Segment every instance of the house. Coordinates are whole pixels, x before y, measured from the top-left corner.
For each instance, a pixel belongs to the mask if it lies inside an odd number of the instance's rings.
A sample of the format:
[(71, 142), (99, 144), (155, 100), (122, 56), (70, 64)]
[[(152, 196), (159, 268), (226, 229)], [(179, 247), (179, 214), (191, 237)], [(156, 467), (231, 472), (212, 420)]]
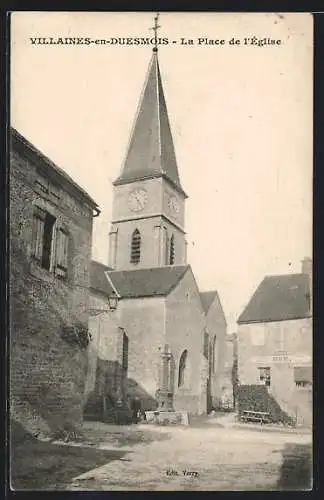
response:
[(312, 420), (312, 259), (305, 258), (302, 263), (302, 273), (265, 277), (257, 289), (238, 320), (238, 373), (240, 385), (252, 388), (257, 385), (263, 385), (285, 413), (300, 423), (311, 424)]
[(32, 433), (54, 434), (69, 429), (77, 429), (82, 424), (85, 376), (87, 367), (89, 288), (93, 217), (99, 214), (99, 210), (94, 200), (64, 172), (17, 131), (12, 128), (10, 148), (10, 416)]

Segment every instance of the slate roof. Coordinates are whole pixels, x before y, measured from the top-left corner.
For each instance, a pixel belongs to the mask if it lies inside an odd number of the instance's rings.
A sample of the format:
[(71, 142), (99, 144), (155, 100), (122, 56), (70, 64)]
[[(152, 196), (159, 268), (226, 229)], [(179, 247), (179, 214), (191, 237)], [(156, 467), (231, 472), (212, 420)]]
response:
[(207, 314), (209, 309), (211, 305), (215, 299), (216, 295), (217, 297), (218, 295), (217, 291), (207, 291), (203, 292), (200, 292), (201, 301), (205, 312)]
[(113, 290), (105, 274), (106, 271), (111, 271), (111, 268), (103, 264), (96, 261), (92, 261), (90, 271), (90, 287), (94, 290), (98, 292), (102, 293), (108, 296), (113, 292)]
[(290, 274), (288, 275), (266, 276), (253, 295), (250, 301), (237, 321), (240, 324), (244, 323), (278, 321), (310, 317), (310, 289), (309, 278), (307, 274)]
[(186, 265), (184, 266), (169, 266), (136, 270), (120, 271), (111, 271), (108, 273), (111, 280), (119, 295), (123, 298), (134, 298), (160, 296), (166, 296), (175, 288), (190, 266)]
[(87, 200), (93, 208), (94, 208), (99, 212), (97, 203), (92, 199), (86, 191), (82, 188), (62, 169), (40, 151), (16, 130), (11, 126), (11, 147), (15, 149), (22, 154), (23, 154), (32, 161), (35, 162), (36, 166), (44, 170), (47, 175), (54, 177), (61, 183), (65, 181), (65, 183), (67, 182), (69, 187), (73, 189), (74, 193), (72, 195), (76, 194)]
[(153, 52), (149, 67), (148, 73), (139, 104), (130, 140), (126, 157), (120, 175), (114, 183), (116, 185), (127, 183), (146, 178), (163, 177), (167, 178), (174, 186), (177, 189), (185, 195), (181, 186), (171, 131), (161, 77), (158, 59), (157, 52)]

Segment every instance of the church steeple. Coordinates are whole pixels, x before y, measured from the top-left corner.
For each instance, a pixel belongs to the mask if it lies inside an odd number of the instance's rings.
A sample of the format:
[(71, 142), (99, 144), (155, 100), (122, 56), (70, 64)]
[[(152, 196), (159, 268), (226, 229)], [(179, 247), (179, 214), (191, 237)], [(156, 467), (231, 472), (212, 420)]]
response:
[[(158, 177), (166, 178), (179, 191), (184, 195), (185, 194), (181, 186), (170, 125), (159, 66), (157, 45), (155, 45), (149, 66), (148, 72), (139, 104), (126, 156), (121, 173), (113, 185), (124, 184), (140, 180)], [(156, 32), (157, 26), (155, 26), (155, 40), (157, 44)]]
[(120, 175), (114, 183), (113, 205), (111, 230), (109, 234), (109, 266), (116, 270), (137, 269), (182, 265), (186, 264), (186, 245), (184, 223), (186, 195), (181, 186), (159, 66), (157, 28), (158, 30), (158, 14), (155, 18), (154, 35), (154, 46), (146, 80), (141, 97), (124, 163)]

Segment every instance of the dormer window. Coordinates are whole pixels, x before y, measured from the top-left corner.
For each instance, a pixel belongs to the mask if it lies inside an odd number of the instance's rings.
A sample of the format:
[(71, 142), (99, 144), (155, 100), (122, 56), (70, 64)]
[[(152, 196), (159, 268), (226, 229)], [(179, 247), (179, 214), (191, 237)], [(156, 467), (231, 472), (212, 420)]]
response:
[(141, 237), (140, 233), (138, 229), (135, 229), (135, 230), (132, 235), (131, 242), (131, 251), (130, 262), (134, 264), (138, 264), (140, 262), (141, 246)]

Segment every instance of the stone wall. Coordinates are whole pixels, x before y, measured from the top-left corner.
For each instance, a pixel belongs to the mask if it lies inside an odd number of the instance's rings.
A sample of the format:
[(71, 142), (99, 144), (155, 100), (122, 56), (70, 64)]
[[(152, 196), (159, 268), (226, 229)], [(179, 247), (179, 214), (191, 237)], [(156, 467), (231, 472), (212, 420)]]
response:
[[(87, 401), (85, 409), (85, 418), (94, 417), (96, 414), (98, 419), (103, 419), (105, 411), (114, 406), (119, 397), (125, 401), (126, 395), (127, 367), (123, 365), (123, 344), (124, 334), (128, 334), (119, 326), (118, 311), (109, 311), (108, 298), (103, 294), (91, 290), (90, 299), (90, 310), (89, 327), (91, 334), (92, 340), (88, 350), (88, 367), (85, 392)], [(104, 396), (106, 400), (104, 405), (103, 403)]]
[[(177, 286), (166, 298), (166, 343), (170, 345), (173, 355), (175, 364), (174, 377), (174, 404), (176, 410), (184, 410), (194, 414), (205, 413), (207, 409), (207, 386), (206, 386), (208, 374), (203, 365), (203, 348), (205, 324), (205, 314), (202, 308), (200, 296), (192, 271), (189, 269), (183, 278)], [(187, 365), (184, 385), (179, 388), (178, 384), (179, 364), (181, 355), (186, 348), (188, 352)]]
[[(12, 410), (12, 417), (35, 433), (38, 427), (54, 432), (64, 429), (81, 426), (85, 375), (87, 364), (86, 348), (71, 344), (62, 339), (63, 326), (79, 323), (87, 326), (88, 312), (89, 263), (91, 255), (92, 209), (72, 198), (64, 188), (64, 184), (58, 186), (59, 200), (42, 193), (35, 185), (37, 165), (13, 148), (11, 154), (10, 177), (10, 398)], [(67, 279), (61, 279), (46, 269), (40, 267), (31, 257), (33, 209), (35, 203), (55, 216), (58, 223), (63, 224), (69, 234), (69, 254)]]
[(225, 317), (217, 295), (214, 300), (209, 309), (206, 318), (206, 324), (210, 345), (209, 353), (210, 373), (210, 386), (211, 406), (217, 409), (220, 405), (221, 397), (223, 392), (231, 381), (231, 377), (227, 377), (228, 366), (225, 366), (228, 356), (227, 348), (228, 349), (226, 340), (227, 328)]
[[(245, 324), (239, 325), (238, 332), (238, 351), (239, 379), (242, 384), (253, 384), (258, 383), (258, 362), (263, 359), (265, 364), (271, 361), (270, 358), (280, 351), (286, 352), (289, 357), (295, 358), (298, 364), (298, 357), (308, 357), (311, 363), (312, 349), (312, 322), (311, 318), (305, 318), (303, 319), (265, 323)], [(284, 370), (283, 366), (280, 370)]]
[(161, 360), (160, 355), (165, 342), (165, 306), (163, 297), (154, 297), (152, 298), (124, 299), (120, 301), (118, 308), (119, 324), (124, 328), (129, 340), (128, 373), (127, 391), (130, 396), (135, 395), (141, 399), (143, 409), (148, 410), (155, 409), (156, 405), (155, 400), (155, 396), (156, 392), (159, 387), (160, 367)]
[[(300, 396), (300, 389), (296, 388), (294, 378), (294, 366), (312, 365), (312, 318), (307, 318), (293, 320), (266, 323), (242, 324), (238, 326), (238, 375), (240, 384), (247, 385), (261, 384), (258, 367), (269, 367), (271, 375), (270, 392), (284, 410), (291, 415), (298, 413), (304, 420), (310, 421), (311, 404), (307, 402), (307, 398)], [(283, 357), (279, 356), (282, 352)]]

